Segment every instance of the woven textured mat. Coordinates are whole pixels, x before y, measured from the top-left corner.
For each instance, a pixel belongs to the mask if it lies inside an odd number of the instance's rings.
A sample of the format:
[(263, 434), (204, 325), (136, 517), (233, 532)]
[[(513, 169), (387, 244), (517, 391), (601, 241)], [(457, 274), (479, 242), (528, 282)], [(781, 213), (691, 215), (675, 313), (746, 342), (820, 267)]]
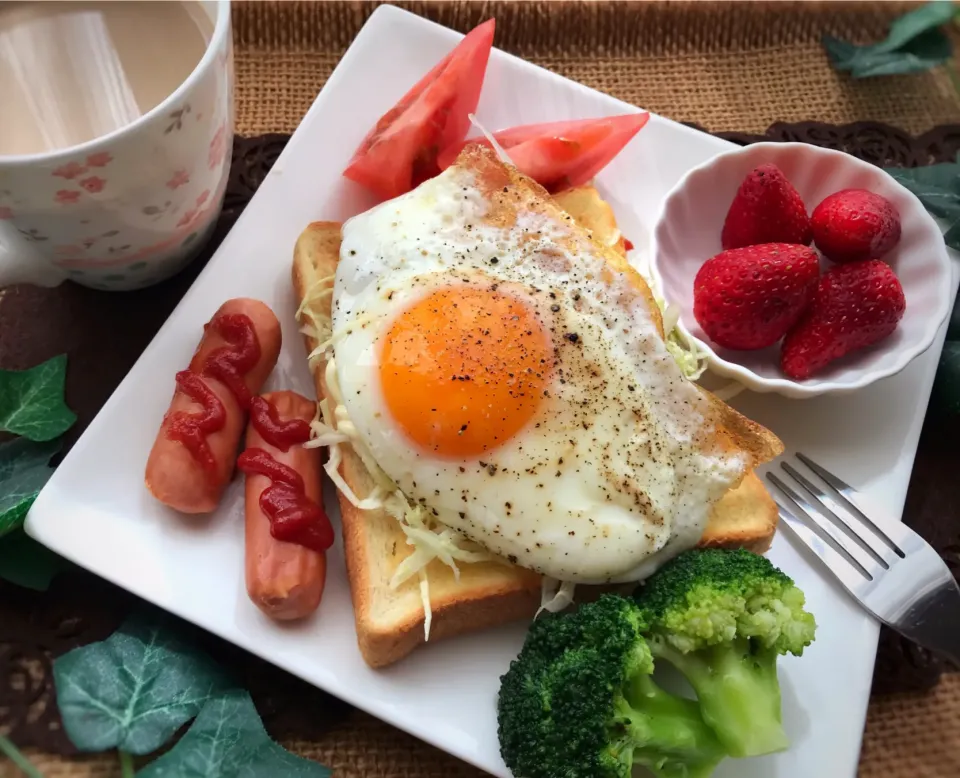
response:
[[(775, 121), (793, 122), (811, 119), (837, 124), (862, 120), (879, 120), (915, 133), (960, 120), (960, 103), (944, 72), (856, 82), (831, 70), (819, 40), (826, 33), (864, 43), (883, 37), (891, 19), (908, 7), (902, 3), (788, 2), (767, 3), (547, 1), (509, 0), (476, 2), (402, 2), (396, 4), (463, 32), (492, 15), (497, 18), (497, 45), (577, 81), (679, 121), (694, 121), (712, 130), (762, 131)], [(249, 136), (271, 131), (292, 131), (377, 2), (283, 2), (237, 3), (234, 15), (239, 90), (238, 131)]]
[[(494, 14), (498, 20), (498, 45), (569, 77), (675, 119), (694, 123), (740, 142), (763, 138), (806, 141), (846, 150), (874, 163), (913, 165), (954, 158), (960, 146), (960, 126), (942, 127), (960, 121), (960, 103), (942, 73), (855, 83), (831, 72), (818, 42), (824, 32), (863, 41), (879, 38), (903, 4), (789, 3), (627, 3), (512, 0), (508, 2), (414, 2), (401, 5), (461, 31)], [(74, 646), (107, 636), (128, 609), (133, 598), (84, 573), (63, 574), (46, 596), (0, 587), (0, 731), (27, 747), (27, 752), (48, 778), (104, 778), (121, 774), (115, 755), (73, 755), (51, 707), (50, 658)], [(67, 349), (74, 364), (88, 364), (90, 380), (74, 371), (68, 379), (68, 399), (81, 417), (73, 436), (91, 419), (202, 267), (202, 258), (177, 278), (153, 290), (112, 297), (68, 285), (55, 290), (13, 289), (0, 314), (0, 365), (22, 368)], [(376, 3), (342, 2), (235, 3), (238, 133), (249, 136), (292, 131)], [(271, 734), (297, 753), (317, 758), (343, 778), (480, 778), (481, 773), (213, 638), (208, 649), (244, 679)], [(883, 633), (860, 766), (860, 778), (954, 778), (960, 775), (960, 675), (943, 675), (929, 656)], [(936, 523), (936, 517), (960, 517), (960, 495), (950, 488), (960, 461), (952, 443), (960, 432), (960, 423), (926, 425), (905, 516), (953, 563), (960, 565), (960, 534), (956, 525)], [(222, 239), (284, 145), (285, 136), (238, 139), (227, 202), (213, 244)], [(9, 763), (0, 762), (0, 778), (19, 776)], [(82, 332), (63, 323), (83, 320)], [(865, 118), (906, 129), (864, 123)]]

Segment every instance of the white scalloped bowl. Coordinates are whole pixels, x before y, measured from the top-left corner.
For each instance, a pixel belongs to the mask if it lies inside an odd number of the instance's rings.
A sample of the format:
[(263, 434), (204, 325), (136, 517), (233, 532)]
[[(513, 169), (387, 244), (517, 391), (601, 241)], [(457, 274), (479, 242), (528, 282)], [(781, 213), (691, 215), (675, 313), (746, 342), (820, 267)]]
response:
[[(679, 328), (702, 347), (711, 372), (734, 379), (756, 392), (774, 392), (798, 399), (829, 393), (849, 393), (897, 373), (930, 346), (951, 309), (951, 265), (939, 226), (914, 195), (879, 168), (844, 153), (800, 143), (761, 143), (725, 152), (687, 173), (666, 196), (654, 227), (650, 270), (665, 300), (679, 310)], [(845, 188), (863, 188), (881, 195), (893, 203), (901, 215), (902, 233), (899, 245), (882, 259), (893, 267), (905, 292), (906, 312), (896, 331), (882, 342), (834, 362), (826, 370), (804, 381), (789, 380), (779, 368), (779, 345), (756, 351), (726, 350), (711, 342), (693, 316), (693, 281), (702, 263), (722, 250), (720, 236), (726, 213), (741, 182), (752, 169), (769, 162), (780, 168), (802, 196), (809, 213), (828, 195)]]

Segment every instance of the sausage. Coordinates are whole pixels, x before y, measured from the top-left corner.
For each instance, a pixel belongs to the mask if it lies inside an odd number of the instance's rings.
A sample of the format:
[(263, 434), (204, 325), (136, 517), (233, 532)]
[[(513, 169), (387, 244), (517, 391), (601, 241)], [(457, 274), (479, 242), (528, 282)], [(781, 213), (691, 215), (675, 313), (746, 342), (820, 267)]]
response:
[[(270, 520), (261, 507), (261, 495), (273, 482), (268, 476), (246, 470), (245, 545), (245, 577), (249, 597), (264, 613), (278, 620), (290, 620), (304, 617), (314, 612), (320, 603), (325, 585), (326, 554), (296, 543), (280, 541), (272, 536)], [(268, 453), (280, 464), (293, 469), (302, 478), (306, 497), (318, 506), (322, 506), (321, 471), (321, 449), (308, 449), (298, 444), (290, 445), (286, 451), (269, 444), (251, 422), (247, 431), (245, 456), (252, 450), (260, 449)], [(290, 390), (265, 394), (263, 398), (275, 407), (281, 420), (299, 419), (308, 422), (314, 418), (316, 403)], [(329, 523), (324, 514), (323, 521)]]
[[(281, 329), (279, 321), (267, 305), (255, 299), (237, 298), (224, 303), (205, 327), (203, 336), (192, 358), (188, 370), (178, 374), (177, 388), (151, 450), (145, 470), (145, 484), (154, 497), (171, 508), (189, 514), (209, 513), (216, 508), (233, 473), (238, 449), (246, 420), (246, 408), (225, 381), (204, 372), (212, 354), (219, 349), (240, 349), (212, 324), (221, 317), (246, 316), (252, 326), (260, 352), (257, 362), (245, 370), (238, 368), (240, 375), (238, 390), (251, 396), (259, 392), (276, 363), (281, 347)], [(203, 413), (205, 406), (191, 397), (180, 381), (192, 381), (198, 392), (206, 387), (214, 405), (218, 399), (222, 409), (222, 427), (201, 436), (209, 454), (202, 460), (172, 433), (173, 427), (187, 416)]]

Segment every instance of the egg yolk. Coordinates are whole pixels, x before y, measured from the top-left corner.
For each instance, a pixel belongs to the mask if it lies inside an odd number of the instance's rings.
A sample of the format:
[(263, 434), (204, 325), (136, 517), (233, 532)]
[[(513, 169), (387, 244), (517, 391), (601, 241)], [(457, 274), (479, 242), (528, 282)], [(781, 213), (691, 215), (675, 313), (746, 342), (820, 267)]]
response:
[(544, 397), (553, 362), (551, 341), (535, 312), (520, 298), (487, 288), (461, 286), (437, 290), (410, 306), (395, 320), (384, 338), (379, 368), (382, 390), (389, 412), (408, 437), (420, 446), (443, 457), (458, 458), (477, 456), (506, 442), (530, 421)]

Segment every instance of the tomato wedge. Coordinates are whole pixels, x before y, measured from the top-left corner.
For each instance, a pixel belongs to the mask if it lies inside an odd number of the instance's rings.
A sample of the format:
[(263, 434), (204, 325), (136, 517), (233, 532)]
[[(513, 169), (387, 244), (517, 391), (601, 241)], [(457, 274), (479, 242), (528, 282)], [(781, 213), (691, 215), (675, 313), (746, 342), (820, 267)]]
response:
[[(506, 152), (518, 169), (553, 193), (585, 184), (595, 177), (647, 123), (650, 114), (643, 112), (604, 118), (554, 122), (520, 126), (494, 133), (493, 137)], [(469, 143), (479, 143), (491, 147), (490, 142), (482, 137), (444, 147), (438, 158), (439, 168), (444, 169), (454, 162), (462, 149)]]
[(474, 29), (391, 109), (381, 117), (359, 146), (343, 175), (387, 199), (399, 196), (441, 171), (436, 163), (439, 150), (464, 140), (470, 125), (469, 115), (476, 110), (479, 99), (495, 31), (495, 20), (491, 19)]

